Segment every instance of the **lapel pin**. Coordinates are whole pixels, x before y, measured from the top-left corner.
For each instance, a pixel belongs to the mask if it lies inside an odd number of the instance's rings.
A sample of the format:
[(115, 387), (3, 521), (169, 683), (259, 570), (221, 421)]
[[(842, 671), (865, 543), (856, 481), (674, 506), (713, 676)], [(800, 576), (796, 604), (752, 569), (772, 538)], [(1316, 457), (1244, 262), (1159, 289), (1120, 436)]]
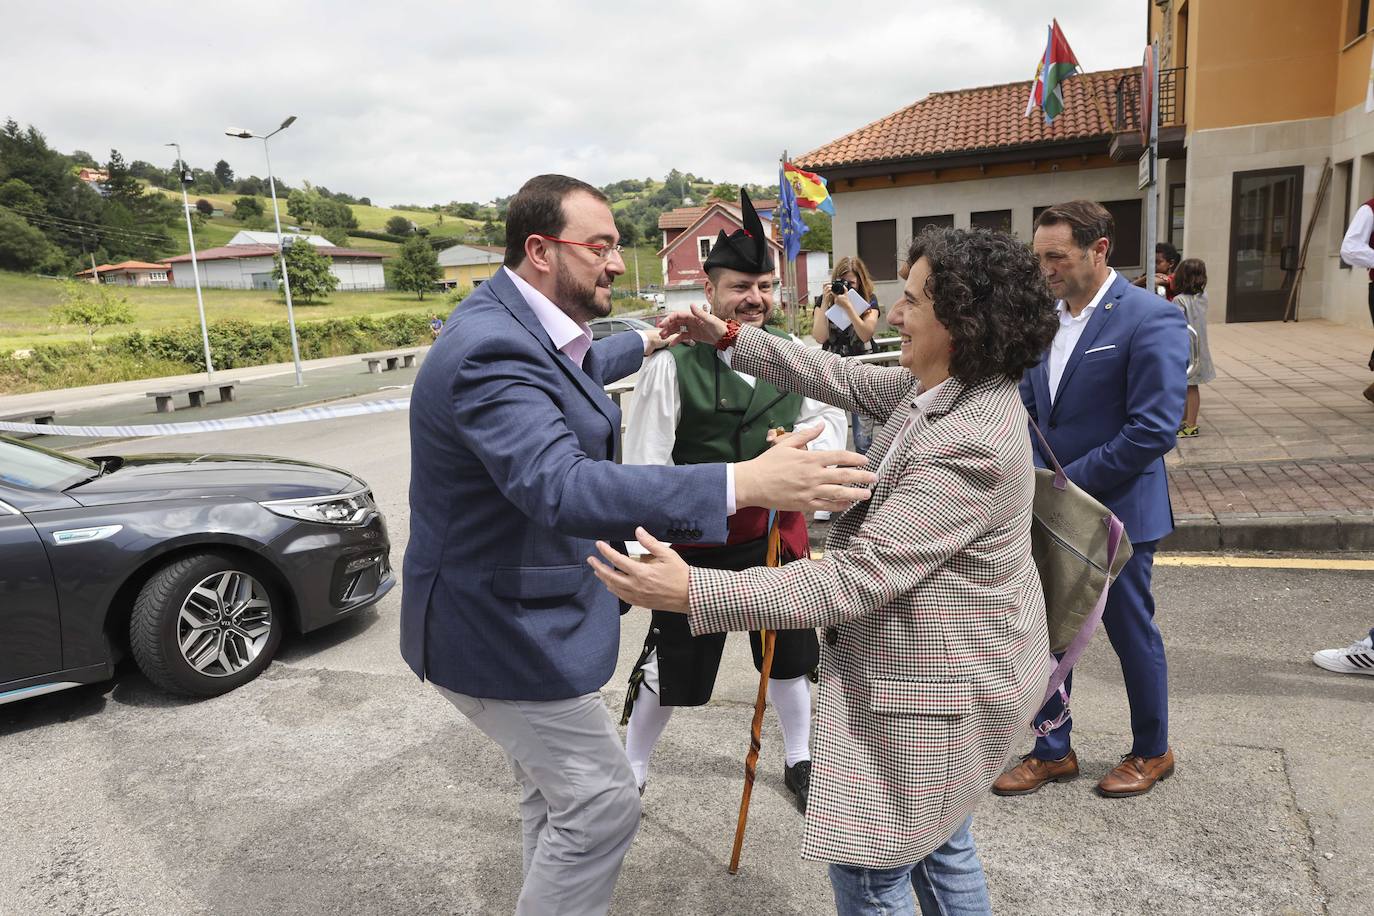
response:
[(1105, 305), (1105, 310), (1111, 310), (1112, 306), (1113, 308), (1113, 303), (1109, 302)]

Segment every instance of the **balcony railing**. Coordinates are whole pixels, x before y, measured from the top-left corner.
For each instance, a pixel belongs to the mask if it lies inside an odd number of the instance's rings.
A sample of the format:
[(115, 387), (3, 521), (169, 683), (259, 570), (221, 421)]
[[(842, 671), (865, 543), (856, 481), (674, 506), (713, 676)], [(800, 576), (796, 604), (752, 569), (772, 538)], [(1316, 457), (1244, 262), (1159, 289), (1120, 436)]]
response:
[[(1161, 126), (1174, 126), (1183, 124), (1186, 67), (1160, 70), (1159, 97), (1159, 122)], [(1115, 91), (1114, 128), (1117, 132), (1140, 130), (1139, 72), (1119, 78)]]

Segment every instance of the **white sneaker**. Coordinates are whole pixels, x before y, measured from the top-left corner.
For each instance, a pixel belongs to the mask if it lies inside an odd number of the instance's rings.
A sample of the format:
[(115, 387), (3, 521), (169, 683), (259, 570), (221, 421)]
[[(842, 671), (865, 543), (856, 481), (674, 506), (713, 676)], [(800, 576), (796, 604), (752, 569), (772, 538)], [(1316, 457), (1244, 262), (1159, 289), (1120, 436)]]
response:
[(814, 513), (814, 521), (829, 521), (833, 514), (828, 510), (819, 510)]
[(1369, 635), (1345, 649), (1332, 649), (1317, 651), (1312, 658), (1313, 662), (1320, 667), (1333, 672), (1355, 674), (1374, 675), (1374, 643)]

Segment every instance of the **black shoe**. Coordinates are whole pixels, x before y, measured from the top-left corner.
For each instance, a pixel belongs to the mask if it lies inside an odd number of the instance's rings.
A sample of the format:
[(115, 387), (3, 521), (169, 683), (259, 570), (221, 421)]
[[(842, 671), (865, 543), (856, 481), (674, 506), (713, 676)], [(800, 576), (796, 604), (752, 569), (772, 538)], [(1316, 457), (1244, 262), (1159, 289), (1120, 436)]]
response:
[(811, 765), (811, 760), (804, 760), (790, 766), (785, 766), (784, 775), (784, 781), (786, 788), (796, 796), (799, 810), (805, 815), (808, 800)]

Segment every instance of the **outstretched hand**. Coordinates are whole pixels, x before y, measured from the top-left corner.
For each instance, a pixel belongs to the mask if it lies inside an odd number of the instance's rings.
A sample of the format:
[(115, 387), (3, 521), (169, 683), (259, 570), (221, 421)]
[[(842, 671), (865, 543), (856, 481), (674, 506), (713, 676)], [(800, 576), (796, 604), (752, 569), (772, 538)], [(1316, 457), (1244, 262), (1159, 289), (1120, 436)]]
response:
[(736, 507), (752, 506), (789, 511), (844, 511), (854, 503), (871, 497), (869, 487), (876, 482), (878, 476), (864, 469), (869, 461), (866, 455), (847, 451), (809, 451), (806, 446), (821, 433), (823, 425), (799, 428), (773, 440), (772, 445), (757, 457), (734, 465)]
[(678, 333), (688, 340), (714, 345), (727, 331), (726, 323), (701, 306), (693, 304), (688, 312), (678, 311), (668, 314), (660, 323), (659, 327), (666, 333)]
[(587, 559), (595, 574), (618, 598), (633, 605), (659, 610), (687, 613), (689, 609), (689, 568), (683, 559), (666, 544), (652, 537), (643, 527), (635, 529), (637, 540), (648, 552), (648, 556), (636, 560), (616, 550), (604, 541), (598, 541), (595, 546), (606, 562), (593, 557)]

